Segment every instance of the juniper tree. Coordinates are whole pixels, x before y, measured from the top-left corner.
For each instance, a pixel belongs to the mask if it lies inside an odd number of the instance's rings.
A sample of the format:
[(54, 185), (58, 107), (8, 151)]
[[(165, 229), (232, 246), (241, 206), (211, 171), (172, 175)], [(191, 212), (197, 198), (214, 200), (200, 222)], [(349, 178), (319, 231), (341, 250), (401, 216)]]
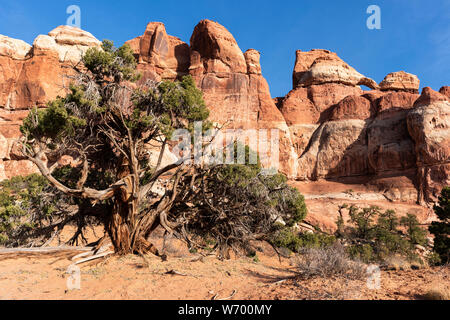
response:
[[(247, 246), (248, 240), (260, 238), (262, 234), (269, 232), (274, 221), (280, 218), (295, 222), (301, 220), (306, 213), (303, 197), (294, 189), (287, 186), (285, 178), (278, 175), (271, 177), (261, 176), (259, 164), (253, 167), (246, 165), (200, 165), (181, 156), (177, 162), (163, 165), (164, 154), (171, 146), (170, 138), (176, 129), (184, 129), (192, 132), (195, 122), (201, 122), (203, 132), (213, 127), (207, 119), (209, 114), (202, 97), (202, 92), (197, 89), (192, 78), (187, 76), (177, 81), (148, 82), (140, 87), (133, 83), (140, 76), (135, 72), (136, 62), (129, 46), (115, 48), (111, 42), (105, 40), (101, 49), (91, 47), (82, 58), (83, 67), (76, 67), (78, 74), (71, 84), (67, 95), (51, 101), (46, 109), (33, 109), (23, 123), (21, 130), (24, 136), (23, 153), (37, 166), (41, 173), (58, 192), (71, 198), (78, 207), (75, 216), (91, 215), (103, 223), (117, 253), (121, 254), (153, 252), (159, 254), (148, 239), (154, 229), (160, 225), (169, 233), (176, 233), (192, 246), (190, 234), (203, 235), (205, 230), (223, 247), (236, 245)], [(70, 166), (61, 168), (58, 161), (64, 156), (72, 161)], [(155, 184), (165, 182), (162, 194), (153, 192)]]
[[(135, 59), (129, 46), (125, 45), (117, 49), (108, 41), (104, 41), (102, 49), (92, 48), (83, 56), (83, 68), (77, 68), (79, 74), (71, 85), (69, 93), (50, 102), (45, 110), (33, 109), (23, 123), (21, 130), (24, 136), (23, 151), (55, 188), (66, 195), (88, 201), (101, 212), (107, 212), (104, 223), (117, 253), (145, 252), (154, 248), (147, 240), (150, 233), (166, 215), (174, 200), (174, 189), (155, 201), (151, 197), (151, 190), (157, 179), (164, 175), (177, 175), (184, 164), (183, 160), (161, 168), (161, 159), (173, 128), (187, 128), (192, 121), (203, 121), (207, 119), (208, 113), (201, 94), (190, 77), (185, 77), (179, 82), (149, 83), (146, 88), (133, 89), (132, 82), (138, 79)], [(56, 177), (57, 161), (63, 156), (71, 156), (75, 165), (66, 184)], [(148, 147), (152, 145), (157, 146), (160, 155), (158, 164), (155, 168), (149, 165), (151, 153)]]
[(442, 263), (446, 263), (450, 261), (450, 187), (444, 187), (441, 194), (439, 198), (438, 204), (434, 205), (434, 210), (439, 220), (440, 221), (433, 222), (429, 229), (430, 233), (431, 233), (435, 236), (434, 243), (434, 251), (438, 254), (440, 258)]

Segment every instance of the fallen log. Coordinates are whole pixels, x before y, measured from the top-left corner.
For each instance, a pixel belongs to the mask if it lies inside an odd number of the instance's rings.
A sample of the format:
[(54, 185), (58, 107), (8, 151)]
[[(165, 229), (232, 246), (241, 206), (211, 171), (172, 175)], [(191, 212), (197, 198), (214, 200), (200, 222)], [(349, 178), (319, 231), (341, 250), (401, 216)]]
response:
[(78, 261), (74, 263), (73, 264), (73, 265), (77, 265), (90, 261), (95, 260), (100, 258), (105, 257), (114, 253), (113, 251), (109, 251), (99, 254), (95, 255), (91, 257), (86, 258)]
[(72, 247), (66, 246), (68, 247), (56, 247), (34, 248), (12, 248), (0, 249), (0, 254), (5, 254), (24, 253), (49, 253), (53, 252), (74, 251), (92, 251), (93, 248), (89, 247)]

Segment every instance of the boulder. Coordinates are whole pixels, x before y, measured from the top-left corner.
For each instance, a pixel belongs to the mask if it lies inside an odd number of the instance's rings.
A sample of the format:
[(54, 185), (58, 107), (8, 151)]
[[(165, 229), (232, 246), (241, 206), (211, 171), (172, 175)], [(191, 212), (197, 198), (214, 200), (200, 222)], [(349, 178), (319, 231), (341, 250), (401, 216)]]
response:
[(351, 86), (364, 85), (372, 89), (377, 89), (378, 87), (375, 81), (364, 76), (358, 72), (338, 57), (337, 54), (326, 50), (314, 50), (310, 52), (306, 52), (297, 51), (293, 77), (293, 82), (294, 88), (298, 86), (305, 86), (318, 85), (328, 83), (337, 83)]
[(27, 43), (21, 40), (15, 39), (2, 35), (0, 35), (0, 57), (7, 57), (16, 60), (25, 60), (32, 47)]
[(417, 76), (403, 71), (394, 72), (387, 75), (384, 79), (379, 85), (382, 91), (403, 91), (415, 93), (418, 93), (419, 88), (420, 84), (420, 81)]

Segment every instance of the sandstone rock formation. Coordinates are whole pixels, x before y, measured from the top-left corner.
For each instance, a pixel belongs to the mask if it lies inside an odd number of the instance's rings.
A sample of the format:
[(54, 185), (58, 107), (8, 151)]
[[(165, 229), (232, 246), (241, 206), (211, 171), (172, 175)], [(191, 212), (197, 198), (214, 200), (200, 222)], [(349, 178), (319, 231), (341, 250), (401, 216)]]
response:
[(126, 42), (133, 50), (138, 61), (138, 69), (143, 75), (143, 82), (149, 80), (159, 81), (162, 80), (174, 80), (189, 73), (190, 57), (189, 46), (178, 38), (167, 35), (164, 24), (157, 22), (152, 22), (148, 24), (143, 35)]
[(100, 47), (101, 43), (88, 32), (68, 26), (59, 26), (47, 35), (39, 35), (34, 41), (32, 47), (22, 41), (0, 36), (0, 139), (3, 143), (2, 149), (7, 151), (0, 154), (0, 178), (9, 178), (15, 175), (27, 174), (36, 171), (33, 165), (22, 157), (19, 149), (16, 145), (16, 141), (20, 134), (19, 128), (29, 109), (33, 107), (44, 107), (48, 101), (54, 99), (59, 95), (63, 95), (70, 81), (69, 77), (73, 72), (73, 66), (79, 63), (82, 56), (89, 47)]
[[(149, 81), (174, 80), (190, 73), (203, 93), (205, 101), (211, 112), (211, 120), (230, 129), (278, 129), (280, 138), (279, 154), (281, 171), (305, 186), (316, 184), (322, 187), (334, 183), (342, 185), (362, 185), (376, 193), (374, 201), (389, 200), (404, 205), (407, 209), (417, 201), (423, 204), (434, 202), (442, 186), (449, 184), (450, 123), (450, 87), (444, 85), (439, 92), (426, 88), (418, 95), (420, 82), (417, 76), (402, 71), (391, 73), (379, 84), (361, 74), (331, 51), (325, 50), (297, 51), (293, 75), (293, 89), (285, 97), (271, 98), (268, 84), (262, 74), (259, 52), (252, 48), (243, 53), (231, 33), (219, 23), (204, 19), (195, 27), (189, 44), (167, 34), (163, 23), (149, 22), (143, 35), (127, 42), (134, 51), (142, 77), (140, 85)], [(22, 41), (0, 36), (0, 180), (14, 175), (31, 173), (35, 169), (21, 154), (14, 141), (19, 135), (19, 126), (31, 106), (44, 107), (47, 101), (63, 94), (73, 67), (88, 48), (100, 46), (100, 42), (89, 33), (75, 28), (61, 26), (46, 35), (38, 36), (31, 46)], [(336, 212), (326, 212), (329, 226)], [(427, 214), (414, 207), (425, 222)], [(271, 165), (269, 156), (263, 162), (267, 167)], [(364, 92), (360, 85), (373, 89)], [(321, 201), (314, 197), (314, 205)]]
[(337, 83), (353, 86), (358, 85), (364, 85), (374, 89), (379, 88), (375, 81), (366, 77), (359, 73), (353, 68), (339, 58), (336, 53), (331, 52), (327, 50), (316, 50), (318, 49), (307, 52), (297, 51), (293, 79), (294, 88), (297, 86), (309, 86), (314, 84)]
[[(437, 192), (448, 180), (445, 156), (436, 161), (439, 165), (428, 176), (434, 174), (435, 182), (428, 182), (420, 168), (422, 164), (416, 158), (418, 137), (412, 136), (407, 116), (416, 110), (418, 104), (430, 105), (437, 101), (442, 104), (449, 91), (447, 86), (441, 89), (442, 94), (437, 93), (431, 94), (426, 90), (419, 99), (418, 91), (420, 80), (414, 75), (403, 72), (390, 73), (378, 86), (342, 61), (336, 54), (326, 50), (312, 50), (308, 52), (297, 51), (293, 77), (293, 89), (284, 99), (278, 98), (277, 104), (288, 124), (296, 152), (299, 156), (297, 180), (314, 181), (324, 179), (338, 181), (357, 181), (378, 186), (389, 199), (413, 202), (425, 200), (430, 202), (436, 199)], [(371, 86), (372, 91), (362, 91), (359, 85)], [(443, 150), (449, 149), (441, 140), (446, 139), (446, 134), (440, 133), (444, 137), (440, 140)], [(440, 112), (439, 117), (448, 118), (447, 114)], [(423, 117), (416, 122), (425, 124)], [(427, 186), (434, 183), (436, 188)]]
[[(199, 88), (203, 91), (206, 104), (211, 110), (211, 120), (220, 123), (228, 122), (228, 129), (278, 129), (280, 138), (280, 169), (292, 178), (296, 176), (296, 155), (293, 148), (289, 130), (283, 116), (271, 98), (268, 84), (261, 74), (260, 55), (258, 51), (252, 49), (243, 54), (233, 36), (221, 25), (213, 21), (203, 20), (195, 27), (191, 40), (191, 63), (190, 72), (196, 81)], [(264, 155), (261, 162), (265, 163)], [(270, 162), (265, 164), (270, 166)]]
[[(195, 80), (199, 88), (203, 91), (206, 104), (211, 111), (210, 120), (221, 125), (227, 124), (224, 129), (278, 129), (280, 138), (280, 162), (282, 171), (291, 177), (296, 177), (295, 164), (297, 156), (294, 151), (290, 137), (290, 132), (282, 115), (271, 98), (268, 84), (261, 74), (260, 53), (252, 48), (243, 54), (234, 38), (224, 26), (209, 20), (203, 20), (195, 27), (190, 42), (190, 47), (177, 38), (168, 36), (162, 23), (149, 23), (143, 36), (137, 38), (127, 42), (132, 48), (139, 62), (138, 68), (143, 75), (141, 83), (151, 80), (158, 81), (166, 79), (173, 80), (189, 73)], [(271, 161), (268, 154), (266, 163)]]
[(422, 94), (415, 104), (414, 109), (408, 115), (407, 121), (409, 132), (413, 138), (415, 143), (415, 152), (418, 171), (419, 189), (419, 199), (422, 201), (433, 201), (440, 193), (442, 187), (450, 185), (450, 100), (445, 96), (427, 87), (423, 89)]
[[(319, 126), (327, 120), (360, 119), (362, 115), (358, 116), (349, 114), (344, 115), (352, 103), (354, 110), (350, 113), (361, 112), (359, 105), (349, 101), (342, 102), (341, 106), (335, 106), (346, 97), (351, 96), (360, 101), (366, 101), (364, 98), (358, 98), (364, 93), (358, 85), (365, 85), (375, 89), (379, 87), (374, 81), (363, 76), (339, 58), (336, 53), (325, 50), (314, 49), (308, 52), (297, 50), (293, 76), (293, 90), (279, 103), (279, 107), (289, 126), (295, 150), (299, 156), (303, 154), (307, 146), (311, 141), (312, 136)], [(299, 169), (299, 178), (312, 177), (307, 174), (308, 170), (300, 172), (305, 166), (300, 160)], [(366, 112), (373, 113), (372, 107), (367, 99)]]
[(379, 85), (382, 91), (405, 91), (415, 93), (419, 91), (420, 81), (417, 76), (403, 71), (398, 72), (394, 72), (387, 75), (384, 79)]

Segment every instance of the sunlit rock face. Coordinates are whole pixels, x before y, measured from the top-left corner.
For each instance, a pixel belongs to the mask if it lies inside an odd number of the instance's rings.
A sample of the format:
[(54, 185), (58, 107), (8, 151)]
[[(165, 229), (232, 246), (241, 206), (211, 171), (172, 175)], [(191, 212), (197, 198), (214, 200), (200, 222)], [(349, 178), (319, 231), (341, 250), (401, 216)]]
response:
[(40, 35), (36, 38), (31, 46), (22, 41), (0, 36), (0, 140), (2, 144), (0, 155), (0, 178), (9, 178), (16, 175), (24, 175), (38, 171), (32, 163), (24, 159), (17, 144), (17, 140), (20, 136), (19, 128), (29, 109), (33, 107), (45, 107), (47, 102), (54, 99), (58, 96), (64, 95), (70, 82), (70, 76), (74, 74), (73, 66), (79, 63), (83, 54), (91, 47), (101, 47), (101, 42), (88, 32), (70, 26), (59, 26), (47, 35)]
[[(296, 51), (293, 75), (293, 89), (284, 97), (272, 98), (260, 61), (261, 53), (254, 48), (243, 52), (233, 36), (224, 26), (209, 20), (202, 20), (195, 26), (189, 44), (167, 33), (164, 24), (150, 21), (142, 35), (127, 42), (134, 52), (142, 78), (138, 84), (143, 85), (148, 81), (176, 80), (190, 74), (202, 91), (213, 122), (224, 125), (224, 129), (279, 130), (279, 169), (290, 177), (308, 184), (323, 181), (360, 181), (380, 189), (385, 196), (396, 201), (428, 203), (435, 200), (442, 186), (449, 184), (449, 140), (448, 118), (450, 87), (444, 85), (438, 93), (426, 87), (419, 96), (420, 81), (417, 76), (401, 71), (388, 74), (380, 84), (360, 73), (330, 50)], [(19, 127), (31, 106), (44, 107), (48, 101), (64, 94), (74, 73), (73, 66), (79, 63), (83, 54), (91, 47), (100, 47), (101, 43), (91, 33), (72, 27), (60, 26), (46, 35), (37, 36), (32, 45), (0, 35), (0, 179), (36, 171), (33, 165), (23, 157), (15, 141), (20, 136)], [(273, 165), (268, 153), (262, 160), (266, 167)], [(372, 90), (364, 91), (360, 86), (366, 86)], [(170, 155), (169, 161), (176, 160)]]
[(417, 76), (403, 71), (394, 72), (387, 75), (384, 79), (379, 85), (382, 91), (403, 91), (415, 93), (418, 93), (419, 88), (420, 84), (420, 81)]
[[(280, 139), (279, 146), (280, 170), (292, 178), (296, 177), (296, 163), (297, 155), (294, 150), (289, 129), (283, 116), (272, 100), (267, 82), (261, 73), (260, 54), (257, 50), (251, 49), (243, 53), (234, 38), (226, 28), (215, 22), (208, 20), (203, 20), (195, 28), (191, 38), (191, 60), (190, 73), (196, 81), (199, 88), (203, 91), (205, 101), (211, 112), (211, 120), (218, 123), (227, 123), (227, 129), (255, 129), (278, 130)], [(270, 160), (267, 160), (266, 166), (271, 166)], [(262, 158), (264, 165), (264, 154)]]
[(189, 45), (177, 38), (167, 34), (164, 24), (159, 22), (149, 22), (143, 35), (126, 42), (133, 50), (138, 62), (138, 70), (142, 73), (143, 77), (141, 81), (143, 83), (148, 80), (160, 81), (163, 80), (174, 80), (189, 73), (190, 57)]
[(444, 186), (450, 185), (449, 172), (450, 174), (450, 102), (449, 98), (429, 88), (424, 88), (421, 97), (414, 103), (414, 109), (409, 113), (407, 118), (408, 130), (414, 141), (415, 145), (415, 156), (418, 172), (418, 178), (419, 196), (421, 201), (430, 201), (435, 200)]

